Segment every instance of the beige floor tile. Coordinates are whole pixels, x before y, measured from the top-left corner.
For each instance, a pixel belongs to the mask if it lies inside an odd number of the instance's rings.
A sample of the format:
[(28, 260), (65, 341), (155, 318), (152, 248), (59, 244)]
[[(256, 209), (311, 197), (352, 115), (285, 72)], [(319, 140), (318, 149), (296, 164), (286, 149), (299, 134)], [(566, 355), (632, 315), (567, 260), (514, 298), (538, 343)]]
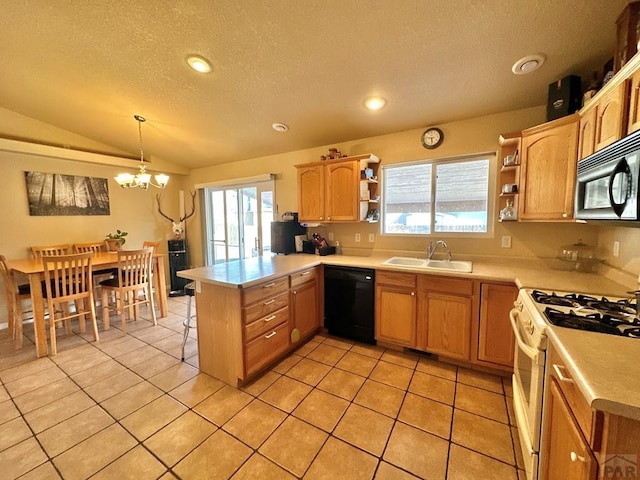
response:
[(5, 387), (10, 395), (13, 397), (19, 396), (66, 377), (65, 373), (53, 363), (49, 363), (50, 368), (47, 368), (36, 373), (31, 374), (5, 384)]
[(295, 355), (296, 354), (303, 357), (306, 356), (319, 345), (319, 343), (311, 340), (311, 341), (306, 342), (306, 343), (295, 350)]
[(381, 461), (376, 472), (374, 479), (377, 480), (416, 480), (416, 477), (386, 462)]
[(385, 361), (391, 363), (411, 369), (415, 369), (419, 358), (418, 355), (390, 349), (386, 349), (380, 359)]
[(334, 368), (327, 375), (317, 386), (318, 389), (328, 392), (350, 401), (354, 398), (366, 379), (361, 376)]
[(420, 372), (425, 373), (443, 378), (454, 381), (456, 380), (458, 367), (457, 366), (429, 358), (421, 357), (415, 369)]
[[(118, 357), (136, 349), (143, 347), (145, 343), (132, 336), (126, 335), (126, 336), (106, 342), (101, 342), (95, 345), (108, 355), (114, 358)], [(121, 324), (119, 317), (115, 322), (112, 317), (111, 322), (119, 327)]]
[(328, 437), (326, 433), (321, 430), (293, 417), (289, 416), (283, 423), (259, 449), (260, 453), (285, 469), (297, 476), (302, 476)]
[[(43, 357), (17, 366), (0, 370), (0, 380), (6, 384), (41, 372), (48, 369), (56, 367), (56, 364), (51, 359), (51, 357)], [(14, 354), (14, 351), (10, 352)]]
[(332, 366), (336, 365), (341, 358), (345, 355), (347, 351), (341, 348), (336, 347), (329, 345), (325, 342), (318, 346), (313, 351), (308, 354), (307, 358), (309, 358), (328, 365)]
[(167, 392), (177, 387), (192, 378), (199, 374), (199, 370), (182, 362), (156, 375), (149, 378), (148, 381)]
[(137, 441), (118, 424), (114, 424), (70, 449), (53, 459), (54, 464), (60, 472), (63, 478), (70, 480), (83, 479), (87, 478), (104, 467), (136, 445)]
[(107, 410), (113, 417), (119, 420), (125, 417), (148, 403), (161, 396), (163, 392), (153, 385), (147, 382), (142, 382), (102, 402), (101, 406)]
[(163, 352), (154, 347), (149, 345), (144, 345), (144, 346), (126, 353), (118, 357), (117, 356), (117, 361), (121, 363), (125, 366), (129, 368), (133, 366), (149, 360)]
[(449, 442), (438, 437), (409, 426), (396, 422), (383, 456), (384, 460), (419, 477), (434, 480), (445, 480)]
[(253, 396), (257, 396), (259, 395), (281, 377), (281, 374), (270, 370), (265, 372), (257, 378), (244, 386), (240, 389)]
[(527, 478), (528, 478), (525, 470), (519, 469), (517, 470), (518, 480), (527, 480)]
[(511, 377), (502, 377), (503, 389), (506, 396), (512, 398), (513, 396), (512, 380)]
[(326, 345), (328, 345), (340, 348), (347, 350), (351, 349), (354, 345), (354, 342), (344, 339), (333, 337), (327, 337), (323, 343)]
[(224, 430), (231, 434), (253, 448), (258, 448), (276, 429), (284, 420), (287, 415), (280, 410), (258, 399), (255, 399), (224, 425)]
[(80, 390), (78, 386), (68, 378), (65, 377), (58, 380), (14, 398), (15, 403), (23, 414), (30, 412), (49, 403), (56, 401), (63, 397)]
[(380, 346), (374, 345), (356, 344), (352, 347), (351, 352), (370, 357), (376, 359), (380, 359), (384, 352), (386, 348)]
[(0, 425), (0, 451), (4, 450), (23, 441), (32, 436), (31, 431), (27, 425), (20, 416)]
[(519, 436), (518, 429), (514, 427), (511, 427), (512, 442), (513, 444), (516, 463), (517, 468), (521, 469), (525, 469), (525, 463), (523, 457), (521, 445)]
[(61, 478), (50, 460), (24, 475), (20, 477), (20, 480), (56, 480)]
[(365, 377), (369, 376), (379, 360), (353, 352), (347, 352), (336, 365), (337, 368), (359, 375)]
[(391, 417), (396, 417), (399, 411), (405, 392), (402, 390), (370, 380), (366, 381), (354, 399), (354, 403), (356, 403)]
[(259, 479), (270, 480), (295, 480), (295, 477), (290, 474), (286, 471), (258, 453), (254, 453), (249, 459), (238, 471), (232, 478), (232, 480), (255, 480)]
[(458, 383), (456, 392), (455, 407), (476, 414), (504, 423), (508, 423), (508, 417), (505, 398), (503, 395), (494, 393), (478, 388)]
[(31, 437), (1, 452), (0, 453), (0, 465), (2, 468), (2, 478), (11, 479), (17, 478), (23, 474), (28, 472), (47, 461), (46, 455), (34, 437)]
[(109, 360), (99, 364), (89, 369), (80, 371), (69, 375), (72, 380), (77, 383), (80, 387), (85, 388), (101, 381), (105, 379), (124, 372), (128, 370), (123, 366), (114, 360)]
[(100, 406), (96, 405), (44, 431), (36, 436), (45, 450), (50, 457), (54, 457), (114, 423), (113, 418), (106, 413)]
[(420, 372), (415, 372), (410, 383), (408, 391), (419, 395), (451, 405), (453, 405), (456, 385), (454, 382), (438, 377)]
[(303, 357), (294, 353), (286, 357), (274, 366), (271, 370), (275, 372), (280, 374), (284, 374), (291, 368), (300, 361), (301, 361)]
[(425, 431), (446, 439), (450, 439), (453, 414), (452, 407), (442, 403), (420, 396), (411, 393), (407, 393), (400, 412), (398, 416), (398, 420)]
[(96, 401), (100, 402), (109, 398), (143, 381), (141, 377), (129, 370), (124, 371), (85, 388), (84, 391)]
[(0, 403), (0, 424), (16, 418), (20, 416), (20, 412), (16, 408), (11, 400), (10, 400)]
[(144, 441), (144, 445), (166, 464), (172, 467), (174, 465), (196, 447), (217, 430), (217, 427), (210, 422), (189, 410), (181, 416)]
[(460, 383), (480, 388), (503, 395), (502, 378), (499, 376), (466, 368), (459, 368), (457, 380)]
[(514, 452), (512, 444), (510, 426), (476, 415), (461, 410), (455, 409), (454, 414), (452, 437), (453, 442), (483, 454), (507, 463), (515, 466)]
[(81, 390), (66, 396), (56, 401), (39, 408), (25, 415), (24, 418), (36, 434), (81, 412), (97, 404)]
[(196, 406), (193, 410), (218, 426), (222, 426), (232, 417), (245, 407), (253, 398), (249, 395), (232, 387), (226, 385), (212, 395)]
[(369, 378), (388, 385), (405, 390), (406, 390), (412, 377), (414, 370), (381, 360), (377, 364), (369, 376)]
[(136, 479), (156, 479), (168, 469), (142, 446), (137, 446), (93, 476), (91, 480), (102, 480), (123, 479), (127, 478)]
[(251, 449), (221, 430), (217, 431), (179, 463), (173, 469), (180, 478), (194, 480), (227, 479), (239, 468), (252, 453)]
[(480, 454), (452, 443), (450, 450), (447, 480), (465, 480), (469, 479), (478, 480), (517, 480), (517, 474), (515, 468), (492, 458)]
[(181, 347), (182, 342), (183, 338), (182, 334), (174, 332), (171, 336), (166, 337), (156, 341), (152, 344), (154, 347), (178, 358), (180, 357)]
[(10, 399), (11, 398), (10, 396), (4, 387), (5, 386), (0, 385), (0, 403), (1, 403)]
[(262, 400), (286, 412), (291, 413), (309, 392), (313, 389), (308, 385), (293, 379), (283, 376), (275, 382), (258, 397)]
[(332, 368), (324, 364), (304, 358), (299, 362), (286, 372), (286, 376), (290, 377), (312, 386), (316, 386), (328, 372)]
[(131, 336), (135, 337), (147, 343), (151, 344), (169, 336), (175, 335), (175, 331), (160, 325), (154, 327), (150, 323), (148, 328), (141, 328), (137, 330), (129, 332)]
[(393, 419), (369, 409), (360, 406), (356, 404), (351, 404), (334, 431), (333, 435), (368, 452), (377, 456), (381, 456), (394, 423)]
[(131, 369), (132, 370), (143, 378), (147, 379), (173, 366), (177, 365), (181, 361), (174, 357), (165, 353), (160, 353), (160, 354), (150, 358), (138, 364), (132, 366)]
[(189, 407), (192, 408), (196, 405), (222, 388), (226, 384), (204, 373), (200, 373), (169, 392), (170, 395)]
[(298, 406), (294, 411), (293, 415), (309, 423), (330, 433), (335, 427), (349, 405), (348, 401), (320, 390), (313, 389)]
[(140, 441), (145, 439), (173, 421), (187, 411), (187, 407), (182, 404), (169, 395), (163, 395), (144, 406), (121, 420), (120, 423), (133, 435)]
[(307, 472), (304, 479), (313, 480), (332, 480), (342, 478), (353, 480), (368, 480), (372, 478), (378, 463), (377, 458), (331, 436), (325, 444)]
[[(111, 359), (110, 357), (100, 350), (92, 346), (87, 345), (65, 351), (56, 356), (65, 357), (65, 361), (58, 363), (59, 367), (68, 375), (92, 368)], [(58, 362), (60, 359), (56, 359)]]

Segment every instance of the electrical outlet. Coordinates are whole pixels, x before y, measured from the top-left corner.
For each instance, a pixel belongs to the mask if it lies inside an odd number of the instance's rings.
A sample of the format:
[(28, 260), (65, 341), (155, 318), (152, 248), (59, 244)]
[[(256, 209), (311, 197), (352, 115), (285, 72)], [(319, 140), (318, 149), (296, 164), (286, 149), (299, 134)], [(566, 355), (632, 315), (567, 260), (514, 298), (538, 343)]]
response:
[(369, 233), (368, 237), (368, 241), (371, 243), (375, 242), (375, 234), (373, 233)]
[(504, 248), (511, 248), (512, 246), (512, 237), (508, 235), (504, 235), (501, 239), (501, 247)]
[(612, 250), (613, 257), (617, 257), (619, 256), (620, 242), (618, 241), (614, 241), (613, 244), (613, 252)]
[(361, 240), (361, 235), (360, 233), (356, 233), (355, 236), (355, 242), (360, 242)]
[(334, 236), (333, 232), (328, 232), (328, 239), (329, 241), (333, 241), (334, 240)]

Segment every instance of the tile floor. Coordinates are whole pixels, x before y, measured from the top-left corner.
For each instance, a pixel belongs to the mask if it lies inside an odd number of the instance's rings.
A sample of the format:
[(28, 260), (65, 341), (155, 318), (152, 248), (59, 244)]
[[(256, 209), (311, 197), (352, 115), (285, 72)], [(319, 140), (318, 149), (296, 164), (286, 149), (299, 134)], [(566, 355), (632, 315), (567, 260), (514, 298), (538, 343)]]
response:
[[(6, 330), (0, 330), (0, 470), (2, 478), (45, 479), (176, 479), (406, 479), (419, 478), (439, 480), (481, 479), (524, 480), (511, 405), (510, 380), (438, 362), (425, 355), (409, 354), (318, 335), (240, 391), (197, 371), (197, 332), (193, 329), (187, 345), (187, 361), (180, 362), (182, 321), (186, 306), (186, 298), (170, 298), (170, 315), (154, 327), (143, 319), (128, 324), (126, 337), (116, 328), (101, 333), (100, 343), (92, 343), (89, 336), (59, 334), (59, 355), (35, 360), (35, 347), (26, 340), (24, 350), (16, 352)], [(32, 335), (32, 326), (25, 325), (26, 336)]]

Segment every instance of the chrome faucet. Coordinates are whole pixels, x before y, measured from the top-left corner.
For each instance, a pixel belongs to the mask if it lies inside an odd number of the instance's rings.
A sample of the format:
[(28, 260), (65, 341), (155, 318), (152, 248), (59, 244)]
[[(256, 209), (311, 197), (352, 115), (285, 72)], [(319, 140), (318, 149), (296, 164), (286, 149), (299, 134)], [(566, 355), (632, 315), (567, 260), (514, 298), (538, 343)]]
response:
[(452, 256), (451, 251), (448, 246), (446, 242), (442, 240), (439, 240), (435, 242), (430, 241), (427, 250), (427, 259), (431, 260), (437, 249), (439, 245), (447, 249), (447, 260), (451, 262)]

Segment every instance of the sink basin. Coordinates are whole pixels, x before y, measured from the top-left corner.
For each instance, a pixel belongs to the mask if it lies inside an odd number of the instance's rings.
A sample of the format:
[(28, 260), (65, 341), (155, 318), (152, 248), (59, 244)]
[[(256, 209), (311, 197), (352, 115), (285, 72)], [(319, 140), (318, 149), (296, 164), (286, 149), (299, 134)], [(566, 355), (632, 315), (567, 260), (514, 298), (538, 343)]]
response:
[(409, 257), (392, 257), (381, 263), (384, 265), (389, 265), (399, 267), (415, 268), (427, 270), (448, 271), (466, 273), (472, 272), (472, 262), (467, 261), (432, 260)]

